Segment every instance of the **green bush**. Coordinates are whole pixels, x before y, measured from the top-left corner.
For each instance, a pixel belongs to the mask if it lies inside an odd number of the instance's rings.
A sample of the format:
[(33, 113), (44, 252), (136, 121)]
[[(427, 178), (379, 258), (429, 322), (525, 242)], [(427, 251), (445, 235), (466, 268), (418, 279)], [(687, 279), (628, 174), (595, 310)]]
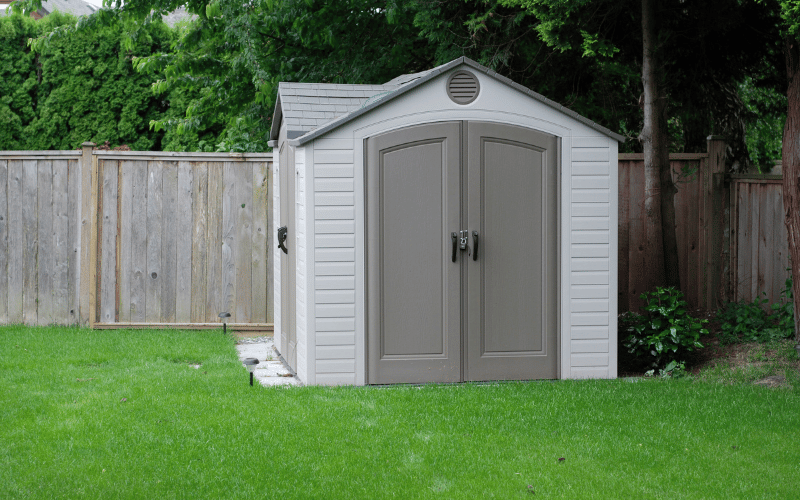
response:
[(718, 311), (717, 318), (720, 322), (720, 332), (719, 339), (724, 344), (758, 342), (762, 343), (777, 340), (792, 338), (794, 331), (794, 321), (792, 280), (790, 276), (786, 281), (785, 286), (781, 293), (781, 301), (771, 304), (772, 315), (768, 314), (764, 306), (767, 301), (767, 298), (757, 298), (750, 304), (743, 302), (726, 304), (724, 308)]
[(635, 367), (651, 370), (661, 370), (662, 374), (668, 373), (678, 367), (682, 369), (685, 365), (685, 357), (687, 353), (704, 346), (699, 342), (700, 335), (709, 333), (703, 325), (709, 321), (693, 318), (686, 310), (687, 304), (683, 298), (683, 293), (673, 287), (665, 288), (659, 287), (654, 291), (644, 293), (640, 296), (646, 303), (643, 314), (629, 313), (620, 317), (620, 331), (624, 348), (631, 357)]

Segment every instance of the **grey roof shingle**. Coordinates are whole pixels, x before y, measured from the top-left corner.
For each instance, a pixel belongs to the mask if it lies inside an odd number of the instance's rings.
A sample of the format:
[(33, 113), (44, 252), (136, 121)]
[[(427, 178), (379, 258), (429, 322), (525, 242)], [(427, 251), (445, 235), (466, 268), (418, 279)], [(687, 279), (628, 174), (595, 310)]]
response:
[[(529, 89), (489, 69), (466, 57), (462, 57), (424, 72), (399, 76), (383, 85), (352, 85), (301, 83), (279, 83), (278, 96), (270, 134), (270, 145), (274, 145), (278, 137), (280, 124), (282, 117), (287, 125), (287, 136), (292, 146), (299, 146), (336, 128), (347, 122), (392, 99), (461, 64), (465, 64), (476, 70), (488, 75), (618, 141), (625, 142), (624, 137)], [(323, 110), (320, 106), (333, 104), (335, 112), (331, 115), (319, 111), (329, 112), (328, 106)]]

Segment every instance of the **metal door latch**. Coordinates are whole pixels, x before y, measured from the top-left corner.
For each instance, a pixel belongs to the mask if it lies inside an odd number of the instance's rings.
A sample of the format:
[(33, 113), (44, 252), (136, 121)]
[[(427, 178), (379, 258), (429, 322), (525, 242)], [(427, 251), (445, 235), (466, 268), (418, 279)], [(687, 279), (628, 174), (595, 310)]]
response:
[(460, 233), (460, 248), (462, 251), (467, 249), (468, 245), (468, 239), (469, 231), (467, 230), (461, 230)]

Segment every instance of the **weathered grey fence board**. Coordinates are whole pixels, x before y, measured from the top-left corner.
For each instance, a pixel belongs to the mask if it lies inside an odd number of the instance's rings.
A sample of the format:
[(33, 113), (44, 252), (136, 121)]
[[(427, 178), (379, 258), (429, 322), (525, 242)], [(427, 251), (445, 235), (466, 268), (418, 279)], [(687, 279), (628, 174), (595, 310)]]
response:
[(192, 212), (191, 269), (191, 309), (190, 313), (191, 321), (195, 323), (205, 322), (206, 291), (207, 273), (207, 256), (208, 252), (207, 243), (208, 189), (208, 166), (206, 162), (198, 162), (193, 165), (192, 206)]
[(133, 197), (133, 174), (131, 162), (127, 160), (123, 160), (118, 163), (120, 171), (118, 176), (120, 183), (118, 190), (120, 212), (118, 216), (120, 221), (119, 228), (120, 233), (119, 266), (120, 272), (117, 278), (119, 282), (119, 309), (118, 313), (119, 321), (126, 322), (131, 322), (131, 280), (132, 258), (132, 235)]
[(37, 299), (38, 295), (37, 284), (38, 230), (38, 218), (37, 214), (38, 196), (37, 184), (38, 180), (38, 161), (26, 159), (23, 163), (23, 188), (22, 213), (25, 242), (23, 258), (23, 318), (25, 323), (33, 325), (38, 323), (37, 310)]
[(118, 161), (106, 161), (101, 164), (102, 198), (100, 202), (102, 218), (101, 222), (100, 249), (98, 253), (100, 261), (100, 267), (99, 282), (100, 286), (99, 301), (100, 321), (108, 323), (117, 321), (117, 287), (116, 272), (117, 250), (117, 223)]
[[(236, 274), (233, 250), (235, 243), (235, 184), (233, 164), (225, 161), (223, 171), (222, 219), (222, 310), (234, 316), (236, 299), (235, 294), (235, 284)], [(232, 321), (239, 322), (238, 318), (232, 317)]]
[(266, 162), (253, 163), (252, 207), (253, 211), (253, 237), (251, 258), (252, 268), (252, 302), (251, 321), (265, 323), (267, 318), (267, 223), (269, 219), (268, 204), (267, 174), (268, 166)]
[(161, 321), (162, 281), (163, 281), (161, 265), (162, 253), (162, 243), (161, 239), (163, 231), (162, 224), (162, 175), (164, 162), (148, 162), (147, 213), (147, 260), (146, 283), (146, 322), (156, 323)]
[(221, 319), (217, 315), (223, 311), (222, 291), (222, 220), (223, 208), (222, 201), (224, 164), (220, 162), (208, 162), (208, 220), (207, 225), (208, 239), (206, 294), (206, 322), (217, 322)]
[(23, 182), (23, 160), (8, 160), (8, 323), (24, 323), (23, 304), (23, 279), (24, 273), (23, 264), (25, 246), (24, 221), (22, 214)]
[(53, 160), (52, 183), (52, 206), (53, 210), (52, 231), (53, 259), (52, 292), (52, 305), (49, 323), (58, 324), (68, 324), (72, 322), (69, 313), (69, 266), (70, 262), (69, 227), (70, 216), (69, 211), (69, 160)]
[(177, 262), (176, 297), (176, 305), (175, 322), (186, 323), (190, 321), (191, 314), (192, 276), (192, 237), (193, 233), (192, 216), (192, 186), (193, 182), (192, 175), (192, 167), (189, 162), (181, 161), (177, 165), (178, 179), (178, 191), (176, 215), (177, 217), (176, 226), (177, 246), (176, 250)]
[(131, 221), (131, 245), (130, 292), (130, 322), (146, 322), (146, 284), (148, 280), (147, 273), (147, 242), (148, 238), (147, 223), (147, 161), (129, 161), (132, 173), (131, 180), (131, 202), (132, 206)]
[(253, 179), (252, 168), (242, 168), (238, 166), (234, 170), (235, 176), (236, 200), (234, 208), (235, 218), (235, 236), (234, 257), (236, 278), (235, 282), (236, 290), (235, 294), (236, 298), (235, 304), (236, 308), (235, 322), (251, 322), (252, 298), (252, 227)]
[(8, 322), (8, 215), (8, 160), (0, 160), (0, 324)]
[(168, 323), (175, 323), (177, 277), (177, 230), (177, 197), (178, 181), (177, 162), (166, 162), (164, 166), (163, 175), (162, 221), (164, 230), (162, 236), (162, 306), (161, 313), (162, 321)]
[(81, 161), (77, 159), (69, 162), (68, 171), (68, 222), (69, 226), (68, 273), (68, 323), (73, 324), (79, 323), (80, 300), (81, 236), (81, 221), (82, 217), (81, 210), (81, 188), (82, 170)]
[(51, 160), (44, 160), (39, 162), (37, 170), (37, 200), (39, 253), (37, 257), (37, 322), (41, 325), (48, 325), (52, 320), (53, 292), (53, 243), (52, 239), (53, 225), (53, 199), (52, 195), (53, 173)]
[(94, 152), (87, 145), (82, 153), (42, 152), (0, 155), (0, 323), (57, 324), (89, 323), (103, 326), (133, 324), (182, 325), (219, 323), (218, 312), (230, 311), (232, 322), (265, 328), (271, 320), (267, 257), (269, 236), (268, 179), (269, 155), (255, 155), (251, 158), (216, 155), (191, 156)]

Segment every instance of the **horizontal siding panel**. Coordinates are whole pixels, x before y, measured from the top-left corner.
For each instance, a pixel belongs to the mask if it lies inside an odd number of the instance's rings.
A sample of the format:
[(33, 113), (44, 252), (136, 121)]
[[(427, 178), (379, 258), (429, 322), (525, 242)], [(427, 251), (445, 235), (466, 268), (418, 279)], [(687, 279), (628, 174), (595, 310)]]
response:
[(316, 385), (328, 385), (332, 386), (345, 385), (355, 385), (355, 373), (338, 373), (334, 374), (324, 373), (326, 374), (317, 373), (316, 378)]
[(319, 149), (314, 151), (314, 160), (316, 163), (327, 164), (354, 164), (354, 155), (353, 150), (325, 150)]
[(570, 285), (609, 285), (609, 272), (570, 272)]
[(317, 276), (315, 279), (316, 289), (321, 290), (351, 290), (355, 288), (355, 278), (350, 276)]
[(609, 176), (604, 176), (597, 175), (593, 176), (575, 176), (572, 180), (572, 189), (587, 189), (608, 188), (610, 184), (610, 180)]
[(570, 371), (570, 376), (575, 379), (604, 378), (609, 378), (608, 369), (605, 367), (573, 367)]
[(354, 205), (355, 197), (353, 192), (327, 192), (323, 193), (315, 193), (315, 204), (318, 206), (347, 206)]
[(317, 346), (316, 353), (317, 360), (330, 359), (355, 359), (355, 345), (350, 345), (348, 346)]
[(317, 234), (315, 241), (316, 248), (355, 248), (355, 234)]
[(354, 262), (355, 254), (355, 250), (351, 248), (352, 249), (315, 249), (315, 260), (318, 262)]
[(572, 147), (572, 162), (593, 161), (609, 161), (609, 147), (578, 148)]
[(314, 141), (314, 146), (315, 150), (353, 150), (353, 139), (347, 139), (321, 138)]
[(610, 202), (610, 190), (606, 189), (573, 189), (571, 193), (571, 202), (589, 203)]
[(315, 300), (316, 304), (355, 304), (355, 290), (319, 290), (315, 292)]
[(609, 325), (609, 313), (587, 312), (573, 312), (570, 316), (572, 325), (579, 326), (605, 326)]
[(315, 319), (316, 331), (334, 332), (337, 331), (354, 331), (355, 327), (355, 318), (319, 318)]
[[(355, 314), (355, 304), (318, 304), (316, 307), (316, 318), (354, 318)], [(333, 332), (337, 330), (329, 330)], [(317, 330), (320, 330), (318, 326)]]
[(576, 258), (580, 257), (587, 258), (609, 258), (609, 244), (572, 244), (570, 253), (571, 257)]
[(609, 231), (573, 231), (571, 234), (571, 241), (575, 244), (608, 244), (610, 241), (610, 235)]
[(609, 342), (606, 340), (573, 340), (571, 343), (571, 349), (572, 353), (609, 353)]
[(574, 217), (608, 217), (610, 214), (610, 204), (605, 202), (601, 203), (573, 203), (571, 207), (571, 215)]
[(317, 360), (317, 374), (328, 373), (355, 373), (355, 359), (335, 359), (333, 360)]
[(609, 287), (605, 285), (579, 285), (579, 286), (570, 286), (570, 297), (577, 299), (598, 299), (609, 298)]
[(318, 178), (314, 180), (314, 185), (317, 192), (342, 191), (354, 191), (354, 179), (350, 178)]
[(570, 335), (572, 340), (603, 340), (608, 341), (609, 337), (609, 328), (606, 326), (572, 326), (570, 329)]
[(345, 219), (354, 219), (355, 215), (355, 208), (352, 206), (315, 206), (315, 219), (319, 220), (334, 219), (342, 220)]
[(354, 177), (354, 166), (343, 164), (339, 165), (333, 164), (315, 164), (315, 177), (320, 178), (331, 178), (335, 177), (344, 178), (350, 178)]
[(355, 262), (317, 262), (315, 266), (315, 272), (316, 276), (354, 276), (355, 272)]
[(603, 366), (607, 367), (609, 364), (609, 358), (608, 354), (600, 353), (580, 353), (571, 355), (571, 363), (572, 367), (598, 367)]
[(571, 302), (571, 310), (573, 313), (590, 312), (609, 312), (609, 299), (573, 299)]
[(324, 220), (320, 221), (315, 221), (315, 231), (317, 235), (333, 233), (340, 234), (354, 234), (355, 230), (355, 222), (352, 220)]
[(316, 336), (317, 340), (317, 346), (328, 345), (355, 345), (355, 336), (354, 332), (317, 332)]
[(592, 136), (587, 137), (572, 137), (572, 148), (608, 148), (608, 140), (606, 137)]
[(571, 261), (571, 270), (576, 271), (608, 271), (610, 264), (608, 258), (573, 258)]
[(573, 176), (596, 175), (608, 175), (610, 170), (608, 162), (583, 162), (579, 163), (573, 164), (572, 173)]
[(576, 217), (572, 216), (571, 226), (574, 231), (585, 230), (600, 230), (609, 229), (610, 220), (609, 217)]

